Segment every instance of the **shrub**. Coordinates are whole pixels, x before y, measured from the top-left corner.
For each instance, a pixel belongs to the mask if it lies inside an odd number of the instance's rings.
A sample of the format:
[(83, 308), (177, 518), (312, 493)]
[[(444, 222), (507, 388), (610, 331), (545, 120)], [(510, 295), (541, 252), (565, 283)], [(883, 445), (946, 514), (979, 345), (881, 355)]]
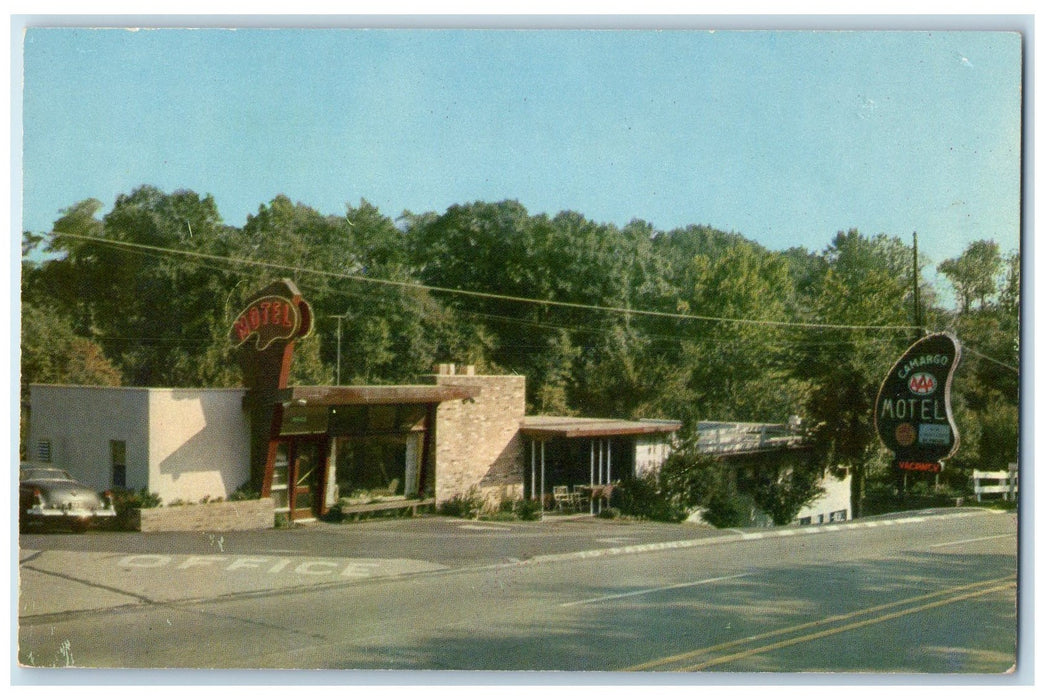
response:
[(522, 499), (514, 503), (513, 512), (518, 516), (520, 520), (527, 521), (532, 521), (539, 520), (541, 516), (541, 511), (540, 502), (535, 499)]
[(679, 522), (687, 516), (687, 510), (674, 501), (662, 487), (656, 475), (647, 475), (622, 481), (612, 492), (611, 509), (615, 514), (668, 522)]
[(715, 492), (710, 496), (702, 517), (708, 523), (717, 528), (738, 527), (747, 524), (748, 504), (736, 492), (729, 489), (722, 489)]
[(138, 491), (126, 489), (113, 489), (113, 505), (116, 512), (116, 526), (122, 528), (131, 528), (133, 524), (132, 514), (134, 510), (160, 507), (162, 500), (158, 494), (149, 492), (144, 488)]
[(233, 501), (256, 500), (260, 499), (260, 492), (253, 488), (250, 482), (248, 481), (235, 490), (228, 498), (229, 501)]
[(485, 501), (479, 491), (478, 487), (473, 486), (464, 494), (460, 494), (455, 496), (440, 505), (440, 512), (445, 516), (473, 519), (477, 518), (485, 505)]
[(347, 516), (342, 510), (343, 504), (339, 502), (331, 507), (321, 518), (324, 522), (335, 523), (335, 524), (344, 522)]

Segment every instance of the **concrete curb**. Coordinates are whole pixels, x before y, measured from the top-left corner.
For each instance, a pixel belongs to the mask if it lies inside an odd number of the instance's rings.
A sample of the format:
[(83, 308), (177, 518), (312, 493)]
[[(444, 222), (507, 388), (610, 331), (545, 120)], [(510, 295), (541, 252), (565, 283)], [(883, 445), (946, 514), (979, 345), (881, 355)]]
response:
[(986, 509), (927, 515), (918, 515), (880, 520), (863, 520), (823, 525), (789, 527), (785, 529), (750, 532), (731, 530), (736, 534), (702, 538), (633, 545), (538, 556), (516, 563), (531, 564), (589, 559), (599, 557), (663, 551), (765, 539), (777, 539), (796, 536), (806, 536), (838, 531), (873, 528), (922, 523), (929, 519), (950, 519), (970, 516), (984, 513), (1005, 512)]

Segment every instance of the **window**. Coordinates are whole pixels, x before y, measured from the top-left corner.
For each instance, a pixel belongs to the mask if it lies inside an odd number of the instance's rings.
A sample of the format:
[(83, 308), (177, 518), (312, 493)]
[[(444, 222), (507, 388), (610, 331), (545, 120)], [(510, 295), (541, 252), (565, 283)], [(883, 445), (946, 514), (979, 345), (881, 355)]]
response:
[(127, 488), (126, 459), (126, 441), (112, 440), (110, 444), (112, 475), (112, 487)]
[(50, 439), (40, 439), (37, 444), (37, 459), (41, 462), (50, 463), (52, 460), (52, 444)]
[(847, 520), (847, 510), (843, 509), (844, 510), (835, 511), (830, 513), (830, 522), (842, 522)]

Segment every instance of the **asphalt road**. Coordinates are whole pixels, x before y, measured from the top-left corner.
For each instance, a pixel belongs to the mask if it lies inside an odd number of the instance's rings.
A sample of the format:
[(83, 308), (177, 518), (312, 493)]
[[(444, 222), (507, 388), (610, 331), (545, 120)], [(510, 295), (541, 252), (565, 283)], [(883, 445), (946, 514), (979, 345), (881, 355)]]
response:
[(430, 518), (249, 533), (145, 535), (126, 532), (20, 537), (19, 663), (32, 667), (248, 669), (353, 669), (689, 672), (1007, 673), (1016, 661), (1016, 516), (973, 508), (814, 527), (735, 531), (590, 520), (501, 524)]

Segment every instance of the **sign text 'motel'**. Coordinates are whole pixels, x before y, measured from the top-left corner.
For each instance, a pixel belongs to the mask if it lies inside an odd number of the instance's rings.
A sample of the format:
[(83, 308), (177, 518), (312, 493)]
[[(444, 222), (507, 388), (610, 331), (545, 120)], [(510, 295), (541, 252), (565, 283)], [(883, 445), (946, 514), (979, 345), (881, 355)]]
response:
[(954, 454), (958, 447), (959, 437), (951, 412), (950, 391), (953, 375), (960, 358), (960, 344), (952, 334), (939, 333), (924, 337), (913, 344), (894, 365), (883, 382), (875, 404), (875, 426), (881, 440), (895, 455), (898, 468), (908, 471), (940, 472), (940, 462)]
[(253, 337), (256, 341), (256, 349), (263, 350), (276, 340), (288, 340), (296, 336), (302, 324), (301, 313), (296, 305), (290, 300), (280, 296), (268, 295), (255, 300), (239, 315), (233, 324), (230, 336), (235, 345), (241, 345)]

